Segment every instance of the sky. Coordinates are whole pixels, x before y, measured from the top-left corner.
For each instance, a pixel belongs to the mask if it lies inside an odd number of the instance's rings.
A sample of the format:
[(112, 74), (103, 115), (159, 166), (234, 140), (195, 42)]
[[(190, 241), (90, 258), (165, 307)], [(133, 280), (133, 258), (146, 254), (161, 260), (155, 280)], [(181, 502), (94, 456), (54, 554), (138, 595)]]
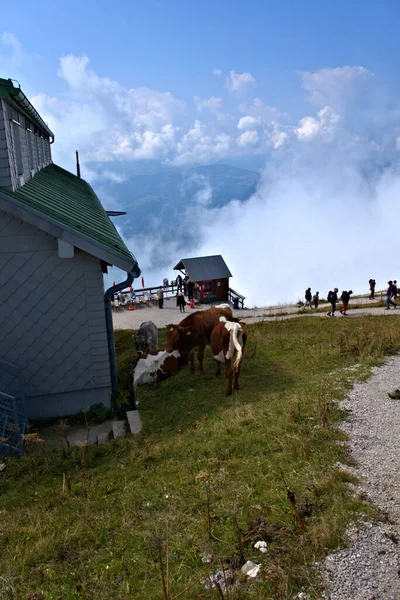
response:
[[(205, 181), (202, 200), (195, 199), (192, 218), (199, 233), (197, 246), (188, 248), (188, 255), (222, 253), (234, 275), (232, 286), (247, 296), (249, 305), (298, 299), (310, 285), (324, 296), (333, 286), (365, 291), (371, 276), (383, 287), (388, 278), (396, 278), (397, 263), (392, 241), (398, 237), (398, 209), (400, 132), (400, 106), (398, 34), (400, 22), (400, 3), (393, 1), (316, 2), (207, 0), (198, 3), (174, 0), (70, 2), (40, 0), (19, 3), (18, 20), (10, 2), (3, 7), (0, 28), (0, 76), (15, 78), (55, 133), (53, 160), (73, 171), (75, 148), (80, 151), (83, 175), (96, 187), (105, 178), (116, 182), (128, 175), (133, 164), (145, 160), (179, 166), (238, 161), (262, 168), (259, 189), (245, 204), (233, 201), (220, 210), (212, 206), (213, 191)], [(156, 282), (167, 269), (151, 260), (157, 240), (127, 239), (150, 285)], [(164, 252), (174, 265), (177, 261), (173, 239)]]

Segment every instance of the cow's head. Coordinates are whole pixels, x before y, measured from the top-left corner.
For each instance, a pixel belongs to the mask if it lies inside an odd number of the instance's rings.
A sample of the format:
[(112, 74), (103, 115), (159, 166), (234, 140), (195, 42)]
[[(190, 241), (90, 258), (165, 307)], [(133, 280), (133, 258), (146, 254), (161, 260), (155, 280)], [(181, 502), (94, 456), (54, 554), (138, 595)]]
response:
[(165, 327), (167, 327), (167, 351), (170, 352), (176, 350), (182, 351), (191, 339), (192, 335), (192, 327), (183, 327), (174, 324), (170, 324)]
[(147, 344), (147, 340), (145, 336), (141, 334), (137, 334), (132, 336), (133, 339), (135, 343), (136, 349), (137, 354), (139, 355), (144, 353), (148, 351)]

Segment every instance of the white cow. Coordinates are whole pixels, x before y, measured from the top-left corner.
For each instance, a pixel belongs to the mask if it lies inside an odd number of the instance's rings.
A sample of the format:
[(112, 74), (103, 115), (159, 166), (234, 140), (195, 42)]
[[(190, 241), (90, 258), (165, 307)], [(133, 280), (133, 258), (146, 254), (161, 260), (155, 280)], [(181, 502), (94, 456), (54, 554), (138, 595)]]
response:
[(140, 385), (152, 383), (159, 379), (175, 374), (178, 370), (180, 354), (178, 350), (168, 352), (165, 350), (153, 350), (155, 351), (139, 357), (133, 373), (133, 384), (134, 388)]

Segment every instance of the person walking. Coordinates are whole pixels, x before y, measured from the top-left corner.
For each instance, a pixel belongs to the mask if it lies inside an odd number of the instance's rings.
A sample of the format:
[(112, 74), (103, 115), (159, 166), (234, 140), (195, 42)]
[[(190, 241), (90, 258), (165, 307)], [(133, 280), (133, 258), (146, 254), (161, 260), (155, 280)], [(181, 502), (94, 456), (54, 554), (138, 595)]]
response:
[(393, 286), (393, 281), (391, 280), (389, 281), (388, 282), (388, 286), (386, 294), (386, 306), (385, 310), (390, 310), (390, 305), (393, 305), (395, 309), (397, 305), (395, 303), (392, 299), (394, 293)]
[(340, 299), (342, 302), (342, 309), (340, 309), (341, 314), (343, 315), (347, 315), (347, 311), (350, 298), (350, 295), (353, 293), (351, 289), (350, 291), (343, 291), (341, 296)]
[(162, 309), (163, 307), (163, 303), (164, 295), (162, 287), (160, 286), (157, 292), (158, 301), (159, 305), (159, 308)]
[(182, 277), (179, 273), (176, 279), (177, 292), (182, 291)]
[(182, 291), (179, 291), (177, 295), (177, 299), (176, 303), (180, 310), (180, 312), (185, 312), (185, 305), (186, 303)]
[(319, 304), (319, 292), (317, 291), (313, 297), (312, 301), (313, 299), (314, 308), (317, 309)]
[(393, 280), (393, 298), (395, 302), (396, 300), (398, 295), (397, 280)]
[(338, 288), (334, 288), (334, 290), (333, 291), (329, 291), (328, 296), (328, 301), (331, 305), (331, 309), (330, 310), (327, 314), (327, 316), (331, 316), (333, 317), (336, 310), (336, 304), (338, 299), (337, 296)]
[(168, 297), (168, 283), (169, 283), (167, 278), (164, 278), (163, 281), (163, 287), (165, 291), (165, 297)]
[(311, 289), (310, 287), (306, 289), (305, 294), (305, 307), (306, 309), (309, 304), (310, 308), (311, 310), (312, 308), (312, 296)]
[(376, 282), (375, 279), (371, 279), (369, 280), (370, 294), (369, 299), (372, 300), (374, 299)]
[(194, 284), (191, 280), (192, 279), (188, 278), (187, 285), (187, 289), (188, 297), (189, 301), (194, 298), (193, 294)]

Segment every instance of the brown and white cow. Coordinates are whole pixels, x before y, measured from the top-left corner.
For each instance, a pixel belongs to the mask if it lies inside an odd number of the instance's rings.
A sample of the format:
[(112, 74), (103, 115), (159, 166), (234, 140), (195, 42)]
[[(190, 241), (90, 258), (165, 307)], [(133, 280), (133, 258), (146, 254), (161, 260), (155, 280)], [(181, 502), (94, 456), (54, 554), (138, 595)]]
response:
[(210, 343), (211, 335), (214, 328), (218, 323), (220, 317), (224, 317), (228, 321), (234, 320), (231, 308), (227, 304), (219, 307), (215, 307), (202, 311), (197, 311), (191, 314), (180, 322), (179, 325), (171, 324), (167, 325), (167, 351), (179, 351), (182, 364), (189, 363), (191, 373), (194, 373), (194, 355), (197, 350), (198, 354), (199, 370), (203, 373), (203, 361), (205, 346)]
[(217, 375), (221, 375), (221, 363), (224, 362), (226, 375), (228, 379), (226, 395), (232, 395), (232, 380), (234, 375), (233, 389), (239, 390), (239, 377), (244, 348), (247, 339), (247, 335), (243, 330), (244, 323), (226, 321), (225, 317), (221, 317), (219, 322), (212, 331), (211, 338), (211, 350), (214, 358), (217, 362)]
[(145, 354), (138, 356), (134, 369), (133, 378), (133, 386), (135, 387), (145, 384), (153, 383), (158, 379), (163, 379), (169, 376), (176, 374), (179, 366), (179, 351), (169, 352), (157, 349)]

